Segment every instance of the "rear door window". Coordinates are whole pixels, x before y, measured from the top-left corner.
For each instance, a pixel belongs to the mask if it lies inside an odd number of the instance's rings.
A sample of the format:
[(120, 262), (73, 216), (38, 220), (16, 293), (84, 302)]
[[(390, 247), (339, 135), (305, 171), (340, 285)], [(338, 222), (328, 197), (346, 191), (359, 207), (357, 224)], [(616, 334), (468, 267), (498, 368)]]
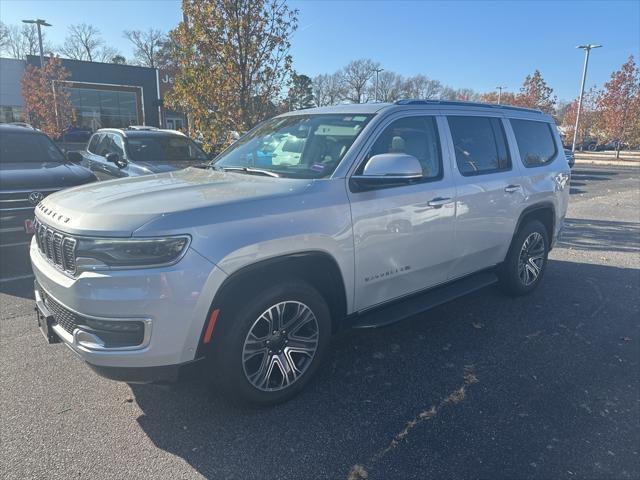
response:
[(458, 169), (462, 175), (468, 176), (492, 173), (511, 169), (511, 160), (508, 152), (506, 136), (500, 119), (493, 117), (465, 116), (448, 116), (448, 120), (454, 147)]
[(553, 161), (557, 153), (557, 149), (550, 123), (515, 119), (511, 119), (510, 122), (514, 132), (520, 155), (522, 161), (526, 167), (532, 167), (545, 165)]

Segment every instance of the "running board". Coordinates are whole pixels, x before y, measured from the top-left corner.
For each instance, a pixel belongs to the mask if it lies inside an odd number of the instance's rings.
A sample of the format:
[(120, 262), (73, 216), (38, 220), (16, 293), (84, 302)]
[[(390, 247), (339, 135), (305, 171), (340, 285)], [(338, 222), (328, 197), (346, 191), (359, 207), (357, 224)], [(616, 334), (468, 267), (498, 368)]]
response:
[(373, 328), (385, 326), (405, 319), (446, 303), (470, 293), (493, 284), (498, 280), (494, 272), (486, 271), (467, 276), (461, 279), (410, 297), (355, 315), (352, 319), (352, 328)]

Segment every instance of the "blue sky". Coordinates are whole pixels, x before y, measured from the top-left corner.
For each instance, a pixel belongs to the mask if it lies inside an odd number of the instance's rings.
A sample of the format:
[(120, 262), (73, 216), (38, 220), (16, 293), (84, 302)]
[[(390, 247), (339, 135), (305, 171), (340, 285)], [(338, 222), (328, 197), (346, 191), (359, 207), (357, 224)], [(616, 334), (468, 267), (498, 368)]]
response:
[[(299, 30), (294, 34), (292, 52), (296, 70), (311, 76), (336, 70), (353, 59), (367, 57), (380, 62), (383, 68), (407, 75), (422, 73), (457, 88), (468, 87), (480, 91), (492, 90), (497, 84), (506, 85), (511, 92), (517, 90), (525, 76), (537, 68), (562, 100), (577, 96), (583, 60), (582, 52), (574, 48), (581, 43), (599, 43), (605, 46), (591, 53), (588, 85), (601, 84), (632, 54), (640, 56), (640, 0), (617, 1), (445, 1), (290, 1), (291, 6), (299, 9)], [(91, 23), (101, 30), (104, 38), (127, 57), (131, 55), (130, 47), (122, 35), (123, 29), (145, 29), (151, 27), (169, 30), (181, 20), (180, 2), (176, 0), (109, 0), (64, 1), (48, 0), (0, 0), (0, 21), (14, 25), (24, 18), (42, 17), (54, 25), (47, 29), (48, 39), (55, 44), (62, 43), (68, 26), (74, 23)]]

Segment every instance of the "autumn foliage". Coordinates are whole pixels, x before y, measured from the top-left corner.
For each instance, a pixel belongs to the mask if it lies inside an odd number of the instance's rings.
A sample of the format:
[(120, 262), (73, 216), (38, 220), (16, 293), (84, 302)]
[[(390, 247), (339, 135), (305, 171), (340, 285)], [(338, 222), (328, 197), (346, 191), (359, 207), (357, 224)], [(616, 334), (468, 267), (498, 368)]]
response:
[(617, 156), (619, 156), (620, 143), (631, 141), (640, 143), (640, 71), (636, 65), (633, 56), (630, 56), (627, 62), (622, 65), (621, 69), (612, 73), (610, 81), (604, 84), (604, 89), (597, 99), (597, 106), (601, 113), (600, 127), (609, 138), (618, 140)]
[(46, 62), (43, 68), (27, 65), (21, 83), (23, 96), (25, 103), (25, 113), (28, 123), (41, 130), (53, 138), (59, 137), (66, 128), (72, 123), (74, 115), (69, 95), (64, 82), (71, 76), (62, 65), (58, 57), (50, 57)]
[(229, 131), (245, 132), (260, 121), (277, 113), (277, 104), (281, 101), (291, 71), (290, 38), (297, 25), (297, 12), (279, 0), (183, 0), (183, 12), (185, 20), (170, 34), (175, 45), (174, 58), (177, 68), (172, 91), (166, 98), (167, 105), (185, 112), (193, 129), (202, 134), (205, 145), (210, 147), (223, 139)]

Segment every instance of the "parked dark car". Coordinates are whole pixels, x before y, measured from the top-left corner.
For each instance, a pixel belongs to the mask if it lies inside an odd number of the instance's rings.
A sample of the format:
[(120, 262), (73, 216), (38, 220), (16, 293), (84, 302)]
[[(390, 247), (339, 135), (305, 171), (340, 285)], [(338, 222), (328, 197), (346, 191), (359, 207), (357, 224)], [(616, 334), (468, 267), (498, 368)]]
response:
[(100, 129), (91, 138), (85, 151), (80, 152), (83, 158), (82, 164), (91, 170), (99, 180), (106, 180), (125, 177), (167, 172), (205, 163), (211, 158), (191, 139), (180, 132), (173, 130), (164, 130), (151, 127), (130, 127), (126, 129)]
[(65, 156), (50, 138), (40, 131), (27, 126), (1, 124), (0, 129), (0, 246), (5, 247), (29, 243), (35, 206), (47, 195), (62, 189), (95, 181), (96, 177), (87, 169), (77, 164), (81, 161), (80, 155), (72, 152)]
[(62, 142), (71, 143), (87, 143), (92, 135), (92, 130), (87, 128), (74, 127), (70, 127), (63, 132), (63, 133), (57, 140)]

